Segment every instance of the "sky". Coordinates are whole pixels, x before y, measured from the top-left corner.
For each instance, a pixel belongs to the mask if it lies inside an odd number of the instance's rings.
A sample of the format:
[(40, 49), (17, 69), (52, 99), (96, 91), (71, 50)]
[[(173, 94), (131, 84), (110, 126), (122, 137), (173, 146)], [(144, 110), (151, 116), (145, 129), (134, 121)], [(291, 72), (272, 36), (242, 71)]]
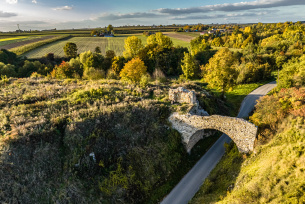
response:
[(244, 1), (238, 0), (152, 0), (145, 1), (141, 0), (0, 0), (0, 31), (12, 31), (17, 30), (17, 24), (19, 24), (21, 30), (30, 30), (55, 29), (89, 28), (104, 27), (111, 23), (113, 26), (134, 25), (148, 25), (195, 24), (200, 23), (204, 24), (245, 23), (273, 23), (291, 21), (305, 21), (305, 17), (304, 13), (305, 7), (305, 0), (248, 0)]

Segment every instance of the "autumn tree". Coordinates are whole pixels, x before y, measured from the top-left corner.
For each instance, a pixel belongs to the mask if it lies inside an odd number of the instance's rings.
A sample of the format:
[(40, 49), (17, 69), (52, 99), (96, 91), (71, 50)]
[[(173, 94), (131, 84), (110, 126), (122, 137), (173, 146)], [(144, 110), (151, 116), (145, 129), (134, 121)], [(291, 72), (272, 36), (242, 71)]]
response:
[(121, 70), (120, 75), (121, 79), (132, 83), (136, 83), (140, 82), (142, 76), (146, 74), (147, 72), (147, 68), (142, 60), (138, 58), (135, 58), (125, 64), (124, 68)]
[(189, 53), (184, 53), (184, 57), (182, 61), (181, 60), (182, 64), (181, 67), (184, 75), (186, 79), (190, 79), (195, 77), (198, 72), (199, 67), (198, 64), (193, 56)]
[(124, 40), (125, 44), (124, 46), (125, 50), (123, 54), (125, 58), (131, 58), (135, 57), (138, 53), (143, 47), (141, 39), (135, 36), (131, 36)]
[(189, 31), (190, 30), (190, 26), (187, 25), (182, 28), (186, 31)]
[(64, 49), (63, 47), (66, 56), (70, 58), (75, 58), (77, 55), (77, 46), (76, 44), (71, 42), (67, 42), (64, 47)]
[(51, 73), (51, 75), (53, 78), (57, 78), (61, 79), (66, 78), (73, 78), (74, 70), (70, 65), (68, 62), (63, 61), (60, 65), (56, 66), (55, 67)]
[(238, 73), (235, 68), (234, 66), (235, 60), (233, 56), (233, 54), (228, 48), (224, 48), (220, 50), (209, 60), (209, 62), (206, 66), (202, 67), (203, 76), (204, 80), (208, 83), (210, 87), (215, 88), (222, 91), (222, 95), (224, 98), (224, 93), (235, 85)]

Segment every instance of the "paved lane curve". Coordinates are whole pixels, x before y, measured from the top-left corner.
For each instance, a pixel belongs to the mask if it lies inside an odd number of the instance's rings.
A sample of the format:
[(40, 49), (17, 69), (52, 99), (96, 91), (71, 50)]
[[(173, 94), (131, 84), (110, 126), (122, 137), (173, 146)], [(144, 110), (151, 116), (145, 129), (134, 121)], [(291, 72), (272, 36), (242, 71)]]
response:
[[(214, 168), (221, 158), (225, 152), (224, 143), (228, 143), (232, 140), (228, 137), (224, 133), (216, 142), (195, 165), (182, 179), (176, 186), (164, 199), (160, 204), (185, 204), (192, 199), (195, 194), (199, 189), (208, 175)], [(252, 111), (257, 101), (260, 97), (265, 95), (275, 87), (276, 87), (276, 82), (271, 82), (260, 87), (255, 90), (245, 97), (241, 105), (239, 113), (237, 117), (248, 117), (250, 112)]]

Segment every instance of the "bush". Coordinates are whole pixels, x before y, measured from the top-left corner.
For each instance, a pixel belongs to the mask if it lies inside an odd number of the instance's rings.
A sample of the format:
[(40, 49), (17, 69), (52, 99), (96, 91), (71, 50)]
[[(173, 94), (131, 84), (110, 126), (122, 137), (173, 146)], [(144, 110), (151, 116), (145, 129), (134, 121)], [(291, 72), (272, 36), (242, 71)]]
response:
[(16, 76), (15, 67), (14, 65), (7, 64), (7, 65), (1, 62), (0, 63), (0, 76), (3, 76), (1, 75), (8, 77), (14, 77)]
[(85, 69), (84, 73), (84, 77), (85, 79), (94, 80), (103, 79), (105, 78), (105, 74), (104, 70), (94, 69), (96, 68), (91, 67), (87, 69)]
[(55, 66), (55, 67), (52, 72), (52, 74), (51, 72), (52, 77), (60, 79), (69, 78), (73, 78), (73, 77), (75, 73), (73, 69), (70, 65), (70, 64), (64, 61), (60, 64), (61, 65)]
[(23, 66), (19, 68), (18, 73), (19, 77), (29, 77), (33, 72), (37, 72), (41, 65), (39, 62), (39, 64), (37, 63), (34, 64), (34, 63), (27, 60), (25, 61)]

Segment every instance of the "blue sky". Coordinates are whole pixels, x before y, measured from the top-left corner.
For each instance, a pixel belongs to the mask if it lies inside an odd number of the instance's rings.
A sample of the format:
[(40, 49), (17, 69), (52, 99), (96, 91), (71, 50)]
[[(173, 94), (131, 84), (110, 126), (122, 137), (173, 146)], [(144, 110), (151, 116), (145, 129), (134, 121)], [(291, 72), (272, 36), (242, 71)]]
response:
[(280, 22), (305, 20), (304, 10), (305, 8), (305, 0), (224, 0), (151, 0), (147, 1), (139, 0), (0, 0), (0, 31), (11, 31), (17, 29), (17, 24), (19, 24), (21, 29), (48, 29), (55, 28), (60, 29), (104, 27), (110, 24), (117, 26), (125, 25), (180, 24), (193, 24), (200, 23), (204, 24), (217, 23), (235, 23)]

